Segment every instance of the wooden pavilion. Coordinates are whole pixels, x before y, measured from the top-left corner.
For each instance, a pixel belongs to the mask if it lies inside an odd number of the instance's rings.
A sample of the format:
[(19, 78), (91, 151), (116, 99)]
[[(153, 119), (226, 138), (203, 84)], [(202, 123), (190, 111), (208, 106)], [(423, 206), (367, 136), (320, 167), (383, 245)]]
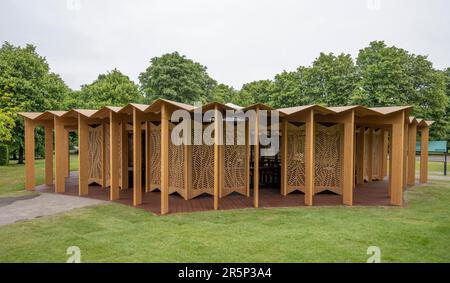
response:
[[(209, 125), (214, 129), (214, 144), (174, 144), (170, 137), (176, 124), (171, 121), (172, 114), (179, 109), (194, 117), (199, 107), (163, 99), (159, 99), (148, 105), (130, 103), (124, 107), (108, 106), (98, 110), (73, 109), (68, 111), (24, 112), (19, 113), (25, 120), (25, 143), (26, 177), (25, 188), (33, 191), (35, 187), (35, 142), (34, 135), (36, 127), (45, 127), (45, 184), (54, 186), (55, 193), (64, 193), (66, 189), (66, 179), (69, 175), (69, 132), (78, 132), (78, 195), (89, 195), (89, 185), (95, 183), (109, 189), (109, 200), (119, 200), (121, 190), (126, 189), (132, 184), (132, 204), (138, 207), (143, 201), (143, 194), (156, 190), (160, 190), (160, 214), (166, 214), (170, 210), (169, 195), (176, 193), (188, 202), (204, 193), (213, 196), (213, 209), (220, 209), (220, 200), (231, 194), (240, 194), (248, 198), (253, 196), (253, 206), (258, 207), (262, 168), (268, 167), (262, 161), (260, 154), (260, 119), (244, 119), (245, 144), (220, 144), (220, 140), (226, 121), (225, 112), (233, 109), (228, 105), (214, 102), (202, 106), (201, 111), (214, 110), (213, 120), (197, 126), (205, 132)], [(275, 109), (263, 104), (255, 104), (242, 109), (242, 111), (254, 110), (258, 118), (262, 109), (279, 115), (279, 131), (273, 130), (269, 133), (279, 138), (281, 147), (272, 164), (280, 164), (275, 177), (279, 177), (278, 188), (282, 197), (297, 191), (304, 193), (304, 205), (314, 205), (314, 196), (326, 190), (342, 196), (342, 204), (353, 205), (354, 190), (357, 185), (382, 180), (388, 176), (388, 189), (391, 205), (403, 206), (403, 191), (409, 185), (415, 185), (416, 138), (420, 132), (421, 144), (420, 167), (420, 184), (428, 181), (428, 137), (431, 121), (410, 117), (411, 106), (369, 108), (361, 106), (326, 107), (318, 105), (312, 105)], [(55, 165), (53, 159), (53, 151), (55, 155)]]

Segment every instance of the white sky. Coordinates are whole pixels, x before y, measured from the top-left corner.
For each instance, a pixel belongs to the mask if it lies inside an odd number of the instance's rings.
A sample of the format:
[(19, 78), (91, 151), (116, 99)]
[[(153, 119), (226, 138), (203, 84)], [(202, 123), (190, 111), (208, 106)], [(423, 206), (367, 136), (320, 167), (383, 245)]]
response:
[(340, 0), (299, 1), (289, 0), (180, 0), (148, 1), (130, 0), (126, 1), (98, 0), (0, 0), (0, 42), (8, 41), (16, 45), (31, 43), (37, 46), (38, 53), (46, 57), (53, 72), (59, 73), (70, 87), (77, 89), (83, 84), (92, 82), (98, 75), (116, 67), (138, 83), (138, 76), (149, 64), (150, 58), (170, 52), (177, 51), (208, 67), (209, 74), (219, 82), (226, 83), (239, 89), (243, 83), (263, 79), (269, 79), (283, 70), (293, 70), (301, 65), (310, 65), (320, 52), (349, 53), (354, 56), (372, 40), (385, 40), (388, 45), (396, 45), (417, 54), (428, 55), (435, 67), (441, 69), (450, 66), (450, 1), (442, 0)]

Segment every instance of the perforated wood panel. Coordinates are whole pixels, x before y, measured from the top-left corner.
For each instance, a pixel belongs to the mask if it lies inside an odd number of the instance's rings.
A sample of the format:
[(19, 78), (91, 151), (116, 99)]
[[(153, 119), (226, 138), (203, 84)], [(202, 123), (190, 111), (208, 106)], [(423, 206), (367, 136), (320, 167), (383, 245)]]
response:
[(88, 145), (89, 149), (89, 162), (88, 166), (89, 178), (88, 180), (89, 184), (95, 183), (100, 184), (102, 183), (102, 125), (98, 125), (94, 127), (89, 127), (89, 141)]
[[(191, 145), (191, 168), (192, 174), (191, 178), (192, 182), (189, 194), (189, 198), (193, 198), (200, 195), (204, 193), (214, 195), (214, 145)], [(203, 130), (204, 128), (207, 126), (203, 126)]]
[(379, 130), (375, 131), (373, 135), (373, 143), (372, 158), (373, 162), (372, 169), (372, 178), (378, 180), (382, 179), (382, 166), (383, 144), (383, 132), (380, 128)]
[(368, 161), (369, 153), (371, 153), (369, 149), (368, 137), (369, 133), (369, 129), (366, 130), (363, 126), (364, 132), (364, 166), (363, 175), (364, 180), (368, 181)]
[(161, 152), (161, 145), (160, 147), (161, 139), (161, 129), (160, 125), (156, 125), (150, 122), (150, 168), (150, 192), (158, 188), (158, 190), (160, 185), (161, 171), (161, 162), (160, 158)]
[(329, 190), (338, 194), (342, 194), (342, 180), (343, 148), (343, 124), (338, 124), (328, 127), (324, 126), (320, 124), (316, 124), (315, 131), (315, 193), (317, 193), (325, 190)]
[[(169, 194), (176, 192), (185, 198), (184, 181), (184, 160), (185, 162), (184, 153), (184, 145), (174, 145), (169, 137)], [(171, 133), (175, 125), (169, 122), (169, 129)]]
[(297, 126), (288, 122), (287, 159), (287, 194), (297, 190), (304, 192), (305, 180), (305, 158), (304, 154), (305, 148), (305, 125)]
[[(221, 198), (233, 192), (239, 193), (246, 196), (246, 145), (237, 145), (238, 138), (238, 134), (237, 127), (234, 127), (234, 145), (223, 145), (223, 153), (222, 158), (223, 174), (222, 179)], [(224, 127), (224, 133), (226, 133), (225, 126)]]

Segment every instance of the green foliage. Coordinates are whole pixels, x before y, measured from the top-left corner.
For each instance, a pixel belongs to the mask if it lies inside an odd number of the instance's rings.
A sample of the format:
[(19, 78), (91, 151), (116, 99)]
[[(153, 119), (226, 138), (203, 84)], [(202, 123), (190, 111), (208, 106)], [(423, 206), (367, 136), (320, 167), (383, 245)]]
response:
[(75, 94), (71, 101), (68, 101), (68, 104), (75, 104), (77, 107), (91, 109), (97, 109), (106, 106), (122, 106), (131, 103), (143, 103), (143, 97), (139, 91), (138, 86), (125, 75), (118, 70), (114, 69), (106, 74), (100, 74), (94, 82), (90, 84), (82, 86), (80, 91)]
[(242, 101), (244, 106), (249, 104), (260, 103), (269, 103), (272, 97), (274, 89), (274, 83), (270, 80), (260, 80), (244, 84), (241, 89), (239, 96)]
[(8, 146), (4, 144), (0, 144), (0, 166), (5, 166), (9, 164), (9, 151)]
[(192, 104), (198, 101), (203, 103), (210, 102), (213, 97), (213, 90), (217, 83), (208, 75), (206, 67), (185, 57), (176, 52), (168, 54), (165, 54), (160, 57), (151, 58), (150, 65), (145, 71), (140, 74), (139, 79), (141, 84), (141, 88), (148, 102), (150, 102), (158, 98), (164, 98), (176, 101)]

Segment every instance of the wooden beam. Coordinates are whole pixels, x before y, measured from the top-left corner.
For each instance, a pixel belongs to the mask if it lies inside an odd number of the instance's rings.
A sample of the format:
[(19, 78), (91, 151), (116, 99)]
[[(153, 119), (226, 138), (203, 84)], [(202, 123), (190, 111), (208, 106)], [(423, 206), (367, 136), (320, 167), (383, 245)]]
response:
[(392, 148), (391, 153), (391, 165), (390, 186), (391, 204), (401, 206), (403, 203), (403, 175), (404, 165), (403, 167), (404, 159), (404, 149), (405, 129), (404, 125), (405, 117), (405, 112), (403, 111), (396, 114), (394, 122), (392, 126), (391, 144)]
[(102, 167), (102, 187), (107, 187), (106, 161), (109, 156), (106, 156), (106, 146), (108, 142), (110, 141), (106, 140), (106, 133), (107, 125), (105, 121), (102, 121), (101, 125), (102, 129), (101, 134), (102, 134), (101, 145), (101, 150), (102, 163), (101, 161)]
[(343, 164), (343, 204), (352, 206), (353, 202), (354, 170), (354, 137), (355, 127), (354, 120), (355, 116), (353, 110), (346, 113), (346, 118), (344, 124), (344, 141)]
[(389, 131), (385, 129), (383, 129), (383, 142), (382, 161), (382, 170), (381, 168), (382, 176), (381, 180), (382, 179), (388, 175), (387, 173), (388, 169), (387, 162), (388, 153), (389, 141), (388, 135)]
[(246, 154), (246, 170), (246, 196), (249, 197), (250, 197), (250, 161), (251, 163), (250, 156), (251, 151), (250, 138), (250, 134), (249, 123), (247, 120), (245, 123), (245, 134)]
[(45, 184), (48, 185), (52, 185), (53, 183), (53, 123), (49, 122), (47, 122), (44, 127), (45, 127)]
[(65, 145), (64, 138), (64, 119), (56, 117), (54, 119), (55, 141), (55, 192), (60, 193), (65, 192), (65, 164), (66, 160), (65, 156), (66, 154), (64, 149)]
[(133, 205), (136, 206), (142, 204), (142, 128), (141, 124), (142, 120), (140, 110), (134, 108), (133, 111)]
[[(110, 168), (110, 200), (116, 200), (120, 198), (119, 183), (119, 169), (120, 171), (119, 154), (120, 150), (119, 143), (119, 139), (121, 135), (120, 131), (120, 127), (119, 123), (121, 122), (118, 114), (110, 111), (109, 115), (110, 123), (110, 141), (109, 139), (110, 145), (109, 156), (110, 160), (109, 164)], [(122, 177), (123, 180), (123, 174)]]
[(420, 150), (421, 148), (420, 157), (420, 177), (419, 179), (420, 183), (427, 183), (428, 181), (428, 153), (429, 133), (429, 129), (428, 127), (424, 127), (422, 128), (421, 129), (421, 141)]
[(214, 209), (217, 210), (219, 206), (220, 174), (220, 167), (221, 167), (219, 154), (220, 156), (220, 123), (223, 123), (222, 122), (219, 118), (219, 111), (217, 105), (216, 105), (214, 109)]
[(315, 179), (314, 173), (315, 173), (314, 157), (315, 145), (315, 131), (314, 110), (310, 110), (308, 115), (306, 116), (305, 127), (305, 200), (305, 205), (309, 206), (313, 205), (313, 199)]
[(34, 190), (35, 186), (35, 125), (31, 119), (25, 118), (25, 123), (24, 127), (25, 135), (25, 189), (30, 191)]
[(70, 146), (69, 139), (69, 131), (66, 129), (64, 129), (64, 135), (63, 139), (64, 145), (63, 151), (64, 149), (64, 171), (65, 177), (69, 177), (70, 175), (70, 157), (69, 144)]
[(254, 207), (257, 208), (259, 207), (259, 160), (260, 156), (259, 147), (259, 118), (260, 120), (259, 113), (259, 107), (256, 107), (255, 111), (256, 113), (255, 125), (254, 130), (254, 170), (253, 174), (254, 180), (253, 180), (254, 202)]
[(281, 153), (281, 194), (284, 196), (288, 195), (287, 194), (287, 186), (288, 182), (287, 177), (288, 169), (287, 171), (288, 162), (287, 158), (288, 150), (288, 123), (285, 119), (282, 122), (282, 131), (281, 142), (282, 140), (281, 148), (282, 152)]
[(122, 155), (121, 156), (121, 163), (120, 167), (121, 169), (121, 188), (124, 189), (129, 187), (129, 174), (128, 170), (129, 160), (129, 141), (128, 137), (127, 124), (126, 117), (121, 119), (120, 130), (121, 148), (120, 150)]
[(161, 214), (167, 214), (169, 211), (169, 203), (168, 199), (169, 187), (169, 142), (169, 115), (166, 103), (162, 103), (161, 106), (161, 167), (161, 182), (160, 186), (161, 196)]
[(80, 114), (78, 114), (78, 151), (79, 151), (78, 155), (78, 159), (79, 181), (78, 180), (79, 186), (79, 190), (78, 192), (80, 196), (88, 194), (88, 189), (89, 167), (89, 128), (88, 123), (86, 118)]
[(367, 147), (368, 154), (367, 161), (367, 172), (368, 182), (372, 182), (373, 176), (373, 150), (374, 152), (373, 143), (373, 135), (374, 129), (370, 127), (368, 129), (368, 133), (367, 140), (368, 138)]
[(357, 184), (364, 184), (364, 169), (365, 163), (364, 165), (365, 145), (365, 126), (360, 126), (360, 129), (358, 134), (357, 135), (357, 151), (356, 158)]
[(151, 122), (146, 120), (145, 125), (145, 192), (149, 192), (151, 188), (151, 176), (150, 178), (151, 170), (151, 141)]
[(409, 125), (408, 138), (408, 172), (408, 178), (407, 185), (411, 186), (415, 185), (415, 181), (416, 175), (415, 175), (416, 153), (416, 141), (417, 129), (417, 125), (413, 123)]

